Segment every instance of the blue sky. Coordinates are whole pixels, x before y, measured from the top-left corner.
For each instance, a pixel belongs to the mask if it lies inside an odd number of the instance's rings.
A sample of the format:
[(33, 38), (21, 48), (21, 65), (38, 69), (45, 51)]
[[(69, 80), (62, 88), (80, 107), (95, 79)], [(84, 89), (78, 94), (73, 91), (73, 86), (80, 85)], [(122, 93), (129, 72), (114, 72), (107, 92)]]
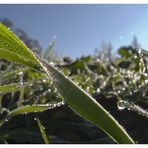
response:
[(31, 37), (38, 40), (43, 49), (47, 48), (50, 42), (54, 35), (58, 36), (57, 37), (55, 49), (58, 54), (64, 55), (68, 55), (72, 57), (79, 57), (82, 55), (93, 54), (95, 49), (99, 48), (101, 41), (110, 42), (115, 50), (122, 45), (126, 45), (130, 44), (133, 36), (132, 32), (134, 32), (143, 48), (148, 48), (148, 5), (140, 5), (136, 4), (126, 5), (118, 5), (110, 4), (106, 5), (98, 4), (94, 5), (84, 4), (75, 5), (77, 4), (69, 5), (62, 4), (56, 5), (51, 4), (37, 5), (18, 5), (14, 4), (12, 5), (8, 5), (0, 4), (0, 18), (8, 18), (13, 22), (16, 27), (21, 28)]

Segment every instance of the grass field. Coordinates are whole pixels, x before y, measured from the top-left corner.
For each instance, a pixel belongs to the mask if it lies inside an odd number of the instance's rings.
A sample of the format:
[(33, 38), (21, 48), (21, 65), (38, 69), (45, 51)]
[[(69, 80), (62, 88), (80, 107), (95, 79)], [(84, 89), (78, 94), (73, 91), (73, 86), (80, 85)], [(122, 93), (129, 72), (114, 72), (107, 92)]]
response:
[(148, 143), (148, 132), (147, 128), (148, 118), (148, 111), (147, 113), (148, 103), (148, 51), (141, 49), (133, 49), (131, 46), (127, 47), (122, 47), (118, 49), (119, 56), (115, 58), (107, 58), (103, 60), (96, 56), (84, 56), (75, 60), (64, 57), (61, 61), (53, 62), (47, 57), (48, 53), (47, 50), (46, 57), (34, 53), (28, 48), (10, 31), (4, 25), (0, 24), (0, 143), (47, 143), (88, 143), (107, 144), (118, 143), (122, 144), (143, 143)]

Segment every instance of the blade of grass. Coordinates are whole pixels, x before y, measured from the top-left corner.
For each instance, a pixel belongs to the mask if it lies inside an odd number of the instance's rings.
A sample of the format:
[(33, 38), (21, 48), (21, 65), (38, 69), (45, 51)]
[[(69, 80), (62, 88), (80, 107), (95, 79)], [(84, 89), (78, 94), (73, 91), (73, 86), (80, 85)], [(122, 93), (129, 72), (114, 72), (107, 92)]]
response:
[(71, 108), (78, 114), (87, 120), (93, 123), (100, 128), (111, 137), (118, 143), (124, 143), (129, 144), (134, 143), (134, 142), (123, 128), (99, 103), (83, 90), (74, 83), (74, 82), (67, 78), (55, 68), (45, 60), (41, 60), (42, 66), (45, 71), (49, 77), (50, 78), (52, 79), (53, 83), (58, 90), (59, 92)]
[(18, 90), (18, 84), (12, 84), (8, 85), (0, 85), (0, 92), (5, 93), (10, 92), (14, 92)]
[(21, 72), (24, 72), (22, 73), (29, 71), (29, 67), (24, 67), (22, 68), (18, 67), (17, 69), (13, 70), (9, 71), (11, 70), (6, 70), (2, 72), (0, 72), (0, 76), (2, 77), (2, 79), (10, 78), (9, 77), (17, 75)]
[(30, 50), (25, 46), (26, 45), (22, 43), (18, 37), (9, 30), (1, 23), (0, 24), (0, 58), (6, 59), (17, 63), (29, 66), (36, 68), (38, 67), (38, 62), (37, 62), (35, 57), (31, 50)]
[(38, 105), (40, 104), (34, 105), (28, 105), (20, 107), (11, 111), (9, 115), (9, 117), (15, 116), (19, 114), (20, 114), (35, 113), (44, 111), (50, 109), (54, 109), (52, 108), (58, 107), (64, 103), (62, 102), (60, 102), (56, 104), (44, 104), (40, 105), (42, 104)]
[[(20, 89), (20, 87), (18, 83), (13, 83), (15, 84), (4, 85), (0, 85), (0, 93), (14, 92), (21, 90)], [(22, 85), (24, 87), (29, 86), (29, 83), (26, 83)]]
[(49, 144), (49, 142), (46, 134), (44, 128), (41, 123), (39, 119), (37, 117), (36, 121), (37, 119), (37, 123), (39, 128), (42, 135), (43, 141), (44, 139), (45, 144)]
[(9, 112), (9, 113), (2, 121), (1, 119), (0, 126), (0, 127), (11, 118), (20, 114), (25, 114), (32, 113), (43, 112), (43, 111), (52, 109), (62, 106), (60, 105), (64, 105), (64, 103), (62, 100), (61, 102), (54, 104), (44, 104), (30, 105), (23, 106), (13, 110)]

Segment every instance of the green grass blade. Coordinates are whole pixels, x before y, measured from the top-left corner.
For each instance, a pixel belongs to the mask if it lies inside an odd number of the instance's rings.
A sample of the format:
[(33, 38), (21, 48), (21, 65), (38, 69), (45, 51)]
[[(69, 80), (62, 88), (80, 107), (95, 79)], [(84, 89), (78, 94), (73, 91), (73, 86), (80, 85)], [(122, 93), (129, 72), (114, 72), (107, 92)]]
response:
[(11, 118), (20, 114), (25, 114), (32, 113), (43, 112), (43, 111), (52, 109), (62, 106), (60, 105), (64, 105), (64, 103), (62, 100), (61, 102), (54, 104), (44, 104), (30, 105), (23, 106), (13, 110), (9, 112), (9, 113), (5, 119), (0, 122), (0, 127), (8, 120)]
[(23, 84), (20, 88), (20, 85), (17, 83), (13, 84), (5, 85), (0, 85), (0, 93), (3, 92), (1, 93), (14, 92), (19, 91), (22, 86), (24, 87), (28, 86), (28, 83)]
[(8, 85), (0, 85), (0, 92), (5, 93), (10, 92), (14, 92), (18, 90), (18, 84), (12, 84)]
[(93, 123), (103, 130), (105, 132), (111, 137), (118, 143), (123, 143), (130, 144), (134, 143), (134, 142), (126, 132), (120, 125), (104, 108), (94, 99), (88, 94), (69, 79), (67, 78), (51, 65), (44, 60), (45, 61), (42, 60), (41, 62), (44, 69), (50, 78), (52, 79), (53, 83), (56, 87), (65, 100), (72, 109), (78, 114), (87, 120)]
[(49, 142), (46, 134), (44, 128), (41, 123), (39, 119), (37, 117), (37, 123), (39, 128), (42, 135), (43, 141), (44, 139), (45, 144), (49, 144)]
[(38, 66), (37, 64), (38, 64), (34, 55), (25, 45), (26, 44), (24, 44), (10, 31), (1, 23), (0, 24), (0, 58), (6, 59), (17, 63), (29, 66), (34, 67), (34, 68)]
[(50, 104), (49, 105), (47, 104), (45, 105), (28, 105), (21, 107), (18, 108), (11, 111), (9, 115), (10, 117), (15, 116), (19, 114), (20, 114), (35, 113), (44, 111), (50, 109), (52, 109), (56, 106), (52, 107), (54, 106)]
[(0, 79), (5, 79), (8, 78), (8, 79), (13, 76), (19, 75), (20, 72), (26, 73), (25, 72), (29, 71), (29, 67), (24, 67), (22, 68), (18, 67), (18, 68), (10, 71), (10, 69), (0, 72), (0, 74), (1, 78)]

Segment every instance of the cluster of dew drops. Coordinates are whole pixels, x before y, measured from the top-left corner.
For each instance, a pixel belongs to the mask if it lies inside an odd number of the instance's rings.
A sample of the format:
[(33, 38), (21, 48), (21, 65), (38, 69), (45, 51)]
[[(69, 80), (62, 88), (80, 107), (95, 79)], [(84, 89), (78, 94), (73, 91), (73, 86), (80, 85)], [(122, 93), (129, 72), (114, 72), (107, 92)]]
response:
[(137, 112), (138, 114), (146, 117), (147, 119), (148, 117), (148, 112), (139, 106), (134, 104), (133, 102), (128, 102), (124, 100), (121, 100), (117, 102), (117, 106), (119, 110), (123, 110), (126, 109)]

